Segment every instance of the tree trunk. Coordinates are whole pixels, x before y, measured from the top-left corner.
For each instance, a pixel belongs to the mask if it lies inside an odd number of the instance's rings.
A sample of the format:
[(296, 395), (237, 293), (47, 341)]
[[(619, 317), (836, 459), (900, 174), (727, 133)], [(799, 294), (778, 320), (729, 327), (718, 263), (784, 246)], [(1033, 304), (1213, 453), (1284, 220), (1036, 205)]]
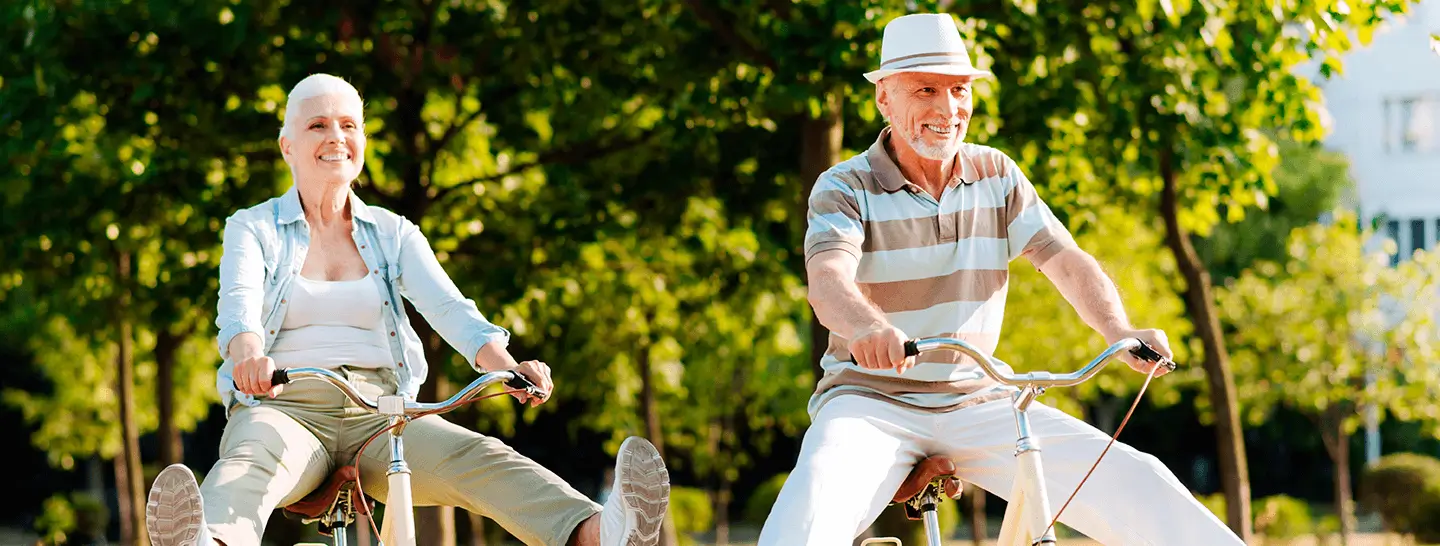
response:
[(121, 544), (139, 544), (136, 540), (136, 528), (131, 495), (127, 492), (129, 482), (126, 458), (123, 448), (112, 460), (115, 481), (120, 540)]
[(180, 432), (175, 422), (175, 394), (174, 379), (176, 354), (181, 342), (181, 337), (171, 332), (167, 326), (160, 324), (155, 344), (156, 372), (156, 396), (159, 414), (158, 419), (159, 454), (162, 467), (181, 462), (183, 458), (183, 448)]
[(665, 451), (658, 405), (655, 395), (654, 382), (650, 357), (651, 349), (646, 342), (640, 346), (637, 355), (637, 368), (642, 380), (641, 388), (640, 409), (644, 423), (647, 438), (656, 448), (663, 459)]
[(1228, 362), (1228, 354), (1215, 310), (1209, 275), (1190, 242), (1189, 235), (1178, 222), (1179, 203), (1177, 174), (1174, 170), (1172, 152), (1168, 145), (1160, 150), (1160, 169), (1163, 182), (1160, 211), (1166, 226), (1165, 239), (1186, 281), (1185, 299), (1194, 328), (1204, 347), (1204, 366), (1209, 386), (1209, 394), (1215, 413), (1218, 455), (1222, 486), (1226, 499), (1228, 525), (1244, 540), (1249, 540), (1252, 534), (1250, 514), (1250, 485), (1234, 380)]
[(976, 486), (970, 485), (965, 492), (969, 499), (970, 511), (970, 523), (972, 540), (975, 546), (983, 546), (988, 534), (985, 510), (986, 491)]
[(730, 532), (728, 508), (731, 501), (732, 491), (732, 483), (722, 474), (719, 489), (715, 496), (714, 510), (715, 518), (715, 546), (729, 546)]
[(1332, 407), (1326, 409), (1320, 421), (1322, 430), (1322, 440), (1334, 466), (1334, 494), (1336, 514), (1340, 523), (1340, 542), (1342, 546), (1349, 544), (1349, 539), (1357, 526), (1354, 509), (1350, 470), (1350, 437), (1343, 427), (1344, 412), (1337, 408)]
[[(427, 381), (421, 385), (418, 394), (418, 400), (422, 402), (437, 402), (450, 394), (443, 364), (448, 360), (444, 353), (448, 348), (440, 337), (418, 312), (412, 312), (410, 316), (411, 322), (423, 344), (430, 371)], [(414, 508), (415, 515), (417, 544), (444, 546), (456, 546), (455, 517), (455, 508), (448, 506), (418, 506)]]
[[(822, 110), (817, 118), (809, 116), (802, 124), (800, 174), (805, 187), (799, 202), (802, 222), (808, 216), (808, 199), (815, 182), (822, 173), (839, 162), (843, 137), (842, 104), (839, 93), (830, 92), (825, 95), (822, 102)], [(812, 313), (811, 322), (811, 356), (812, 372), (817, 382), (823, 374), (819, 364), (828, 344), (828, 331)], [(803, 276), (803, 254), (800, 269)]]
[(485, 527), (484, 518), (478, 514), (467, 512), (470, 529), (470, 537), (469, 546), (486, 546)]
[[(651, 348), (647, 340), (641, 343), (637, 355), (637, 367), (641, 377), (642, 385), (640, 407), (648, 439), (655, 447), (664, 461), (665, 450), (658, 404), (656, 399), (650, 358)], [(674, 546), (678, 544), (678, 537), (673, 518), (674, 512), (667, 510), (662, 526), (659, 546)], [(618, 491), (610, 494), (618, 494)]]
[(122, 446), (119, 460), (124, 474), (117, 472), (117, 493), (122, 497), (121, 508), (122, 517), (128, 519), (131, 534), (125, 535), (122, 528), (122, 539), (134, 544), (149, 544), (144, 522), (144, 500), (143, 475), (139, 445), (138, 422), (135, 413), (133, 342), (132, 324), (127, 316), (131, 302), (129, 291), (129, 281), (131, 269), (131, 257), (129, 253), (121, 251), (117, 258), (117, 285), (120, 293), (117, 300), (116, 318), (119, 329), (117, 357), (116, 361)]

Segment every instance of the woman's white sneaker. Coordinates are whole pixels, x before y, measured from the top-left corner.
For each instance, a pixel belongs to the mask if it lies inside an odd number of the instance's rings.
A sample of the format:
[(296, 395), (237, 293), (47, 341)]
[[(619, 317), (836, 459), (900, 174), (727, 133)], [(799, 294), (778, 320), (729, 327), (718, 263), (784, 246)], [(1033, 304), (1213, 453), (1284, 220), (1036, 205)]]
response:
[(147, 497), (146, 510), (146, 526), (152, 546), (191, 546), (213, 544), (205, 527), (202, 498), (199, 487), (191, 471), (182, 464), (173, 464), (162, 470), (157, 477)]
[(601, 546), (654, 546), (658, 544), (663, 520), (667, 509), (670, 485), (668, 471), (657, 449), (646, 439), (631, 436), (623, 442), (617, 455), (614, 482), (601, 514)]

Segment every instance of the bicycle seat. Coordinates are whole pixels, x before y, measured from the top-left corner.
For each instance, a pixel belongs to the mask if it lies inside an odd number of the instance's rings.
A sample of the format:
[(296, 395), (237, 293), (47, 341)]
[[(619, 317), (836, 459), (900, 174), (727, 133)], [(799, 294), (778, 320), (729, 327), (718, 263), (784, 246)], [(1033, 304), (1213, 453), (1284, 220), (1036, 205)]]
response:
[(334, 472), (323, 485), (317, 488), (300, 500), (283, 508), (286, 512), (308, 519), (319, 519), (329, 514), (343, 494), (351, 492), (350, 503), (359, 514), (370, 514), (370, 503), (363, 500), (355, 502), (358, 491), (358, 469), (352, 465), (344, 465)]
[(959, 480), (955, 477), (956, 467), (953, 461), (946, 457), (935, 456), (926, 458), (918, 462), (904, 481), (897, 490), (892, 500), (895, 503), (906, 503), (922, 493), (930, 483), (940, 480), (945, 495), (954, 499), (961, 491)]

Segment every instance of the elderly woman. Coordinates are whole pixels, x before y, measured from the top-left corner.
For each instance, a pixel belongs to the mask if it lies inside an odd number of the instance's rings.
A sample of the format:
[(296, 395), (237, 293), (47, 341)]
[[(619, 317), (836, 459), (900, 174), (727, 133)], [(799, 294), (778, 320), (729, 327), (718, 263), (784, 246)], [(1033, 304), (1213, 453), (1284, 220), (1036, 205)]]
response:
[[(309, 381), (283, 386), (269, 384), (275, 368), (327, 367), (343, 375), (369, 397), (397, 393), (413, 400), (427, 373), (426, 359), (399, 298), (407, 298), (442, 337), (479, 371), (515, 370), (549, 393), (552, 386), (549, 367), (540, 361), (517, 362), (507, 351), (509, 332), (489, 322), (450, 280), (415, 224), (389, 211), (362, 203), (350, 189), (363, 166), (366, 139), (360, 94), (344, 80), (322, 74), (303, 79), (289, 94), (279, 145), (295, 182), (289, 192), (229, 217), (224, 233), (217, 325), (223, 363), (216, 383), (229, 414), (217, 461), (200, 486), (186, 467), (176, 464), (161, 471), (148, 497), (146, 520), (151, 541), (158, 546), (227, 544), (233, 546), (259, 544), (272, 510), (303, 498), (341, 465), (353, 459), (362, 442), (388, 424), (385, 417), (361, 411), (329, 384)], [(668, 474), (653, 445), (638, 437), (621, 445), (611, 490), (642, 493), (610, 496), (603, 509), (547, 470), (498, 441), (429, 415), (406, 427), (406, 458), (412, 472), (415, 505), (453, 505), (491, 518), (527, 544), (630, 545), (658, 543), (659, 522), (668, 502)], [(388, 454), (385, 442), (374, 442), (357, 458), (368, 495), (386, 500)]]

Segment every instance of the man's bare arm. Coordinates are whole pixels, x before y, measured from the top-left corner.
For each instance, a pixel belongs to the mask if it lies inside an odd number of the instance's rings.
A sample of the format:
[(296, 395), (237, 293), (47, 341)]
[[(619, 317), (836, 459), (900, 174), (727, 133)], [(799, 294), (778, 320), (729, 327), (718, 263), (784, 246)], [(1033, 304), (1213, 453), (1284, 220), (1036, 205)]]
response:
[[(1077, 312), (1085, 323), (1102, 335), (1109, 344), (1121, 339), (1133, 337), (1145, 342), (1167, 359), (1173, 356), (1164, 332), (1152, 329), (1140, 330), (1132, 328), (1115, 284), (1091, 255), (1078, 247), (1071, 247), (1061, 251), (1046, 262), (1042, 271)], [(1120, 357), (1138, 371), (1149, 372), (1153, 364), (1143, 362), (1124, 352)], [(1167, 372), (1163, 367), (1156, 372), (1157, 377)]]
[(901, 373), (913, 365), (913, 358), (905, 358), (903, 348), (905, 334), (888, 323), (884, 315), (860, 290), (855, 280), (860, 260), (848, 252), (836, 249), (820, 252), (807, 262), (809, 289), (808, 299), (822, 325), (849, 341), (849, 351), (860, 366), (873, 369), (894, 368)]
[(807, 262), (807, 269), (809, 290), (808, 299), (820, 322), (828, 329), (847, 339), (853, 339), (863, 332), (889, 324), (884, 316), (861, 292), (855, 281), (859, 259), (845, 251), (836, 249), (821, 252)]
[(1116, 286), (1093, 257), (1078, 247), (1070, 247), (1053, 256), (1042, 271), (1077, 312), (1085, 323), (1109, 340), (1117, 333), (1132, 329)]

